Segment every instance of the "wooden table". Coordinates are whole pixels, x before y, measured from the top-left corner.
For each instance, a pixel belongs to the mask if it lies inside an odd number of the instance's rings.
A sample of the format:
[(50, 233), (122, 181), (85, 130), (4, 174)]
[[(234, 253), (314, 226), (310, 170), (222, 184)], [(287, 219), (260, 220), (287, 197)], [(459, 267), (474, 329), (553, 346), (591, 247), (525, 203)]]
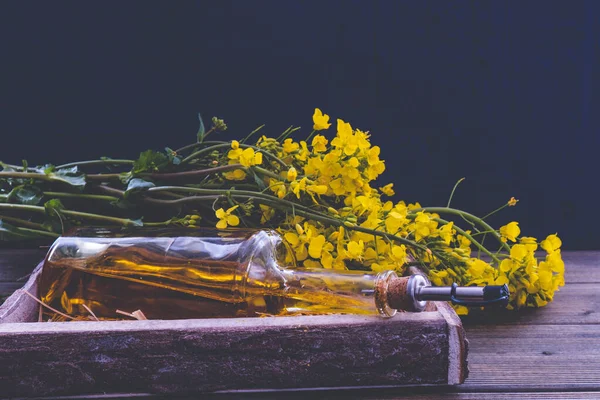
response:
[[(463, 321), (470, 344), (469, 357), (470, 376), (463, 385), (452, 387), (434, 387), (379, 389), (351, 389), (296, 391), (285, 393), (285, 398), (340, 398), (390, 399), (399, 398), (424, 399), (600, 399), (600, 252), (563, 252), (566, 265), (566, 284), (555, 296), (555, 301), (544, 308), (484, 317), (465, 317)], [(23, 280), (40, 258), (40, 252), (16, 250), (0, 250), (0, 299), (24, 284)], [(281, 398), (284, 393), (278, 392), (214, 394), (214, 398)], [(148, 394), (125, 394), (120, 397), (154, 397)], [(107, 398), (106, 394), (90, 397)]]

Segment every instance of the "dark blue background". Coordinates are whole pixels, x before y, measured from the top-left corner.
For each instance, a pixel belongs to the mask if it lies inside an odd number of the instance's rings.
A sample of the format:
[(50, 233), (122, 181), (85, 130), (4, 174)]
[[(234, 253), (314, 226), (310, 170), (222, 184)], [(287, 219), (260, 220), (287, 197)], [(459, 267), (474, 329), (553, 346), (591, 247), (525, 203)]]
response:
[(300, 125), (309, 133), (314, 106), (372, 133), (374, 143), (380, 145), (388, 168), (380, 183), (394, 182), (399, 198), (431, 205), (444, 205), (457, 178), (468, 177), (455, 196), (454, 206), (484, 214), (514, 196), (520, 200), (518, 206), (504, 211), (494, 223), (520, 220), (523, 234), (541, 237), (558, 231), (568, 249), (600, 249), (598, 190), (600, 135), (600, 2), (594, 0), (569, 2), (363, 1), (221, 1), (1, 2), (1, 18), (0, 159), (7, 162), (54, 163), (105, 156), (131, 158), (144, 148), (176, 147), (192, 141), (197, 127), (196, 112), (224, 117), (230, 127), (227, 138), (241, 137), (263, 122), (274, 136), (291, 124)]

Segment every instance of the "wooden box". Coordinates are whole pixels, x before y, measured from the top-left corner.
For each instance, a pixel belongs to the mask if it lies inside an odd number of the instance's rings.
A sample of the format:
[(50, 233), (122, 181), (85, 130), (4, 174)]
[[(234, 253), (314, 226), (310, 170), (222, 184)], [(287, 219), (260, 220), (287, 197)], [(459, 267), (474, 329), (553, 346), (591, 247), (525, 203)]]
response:
[(451, 307), (442, 302), (431, 302), (424, 313), (400, 313), (389, 319), (373, 316), (341, 315), (221, 319), (125, 321), (113, 322), (38, 322), (39, 306), (26, 292), (36, 295), (41, 265), (36, 268), (23, 288), (17, 290), (0, 308), (0, 397), (21, 397), (129, 393), (187, 394), (247, 390), (271, 390), (275, 389), (447, 385), (462, 384), (467, 376), (467, 342), (461, 322)]

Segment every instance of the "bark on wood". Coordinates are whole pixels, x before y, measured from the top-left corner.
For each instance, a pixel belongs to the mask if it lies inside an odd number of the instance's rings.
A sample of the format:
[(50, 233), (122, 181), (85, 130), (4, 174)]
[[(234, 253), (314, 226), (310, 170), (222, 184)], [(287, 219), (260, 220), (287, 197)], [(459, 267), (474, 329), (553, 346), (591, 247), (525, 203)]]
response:
[[(98, 393), (142, 392), (178, 394), (208, 392), (220, 390), (407, 385), (442, 385), (462, 383), (466, 376), (466, 340), (459, 321), (453, 310), (442, 304), (442, 311), (437, 311), (435, 303), (430, 306), (431, 312), (415, 313), (400, 313), (392, 319), (347, 315), (163, 321), (79, 322), (53, 323), (14, 323), (18, 321), (36, 321), (39, 306), (19, 289), (0, 309), (0, 330), (0, 393), (6, 396), (78, 395)], [(40, 270), (38, 266), (23, 289), (36, 293), (36, 279)]]

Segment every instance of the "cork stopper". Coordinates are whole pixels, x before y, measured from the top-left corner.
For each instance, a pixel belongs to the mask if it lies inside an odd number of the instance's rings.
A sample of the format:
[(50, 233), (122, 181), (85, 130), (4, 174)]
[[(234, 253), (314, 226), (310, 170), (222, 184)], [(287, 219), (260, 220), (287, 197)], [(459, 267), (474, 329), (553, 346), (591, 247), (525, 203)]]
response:
[(409, 285), (409, 277), (398, 277), (391, 279), (388, 284), (387, 291), (387, 301), (390, 307), (399, 310), (413, 311), (413, 298), (411, 294), (408, 289)]

